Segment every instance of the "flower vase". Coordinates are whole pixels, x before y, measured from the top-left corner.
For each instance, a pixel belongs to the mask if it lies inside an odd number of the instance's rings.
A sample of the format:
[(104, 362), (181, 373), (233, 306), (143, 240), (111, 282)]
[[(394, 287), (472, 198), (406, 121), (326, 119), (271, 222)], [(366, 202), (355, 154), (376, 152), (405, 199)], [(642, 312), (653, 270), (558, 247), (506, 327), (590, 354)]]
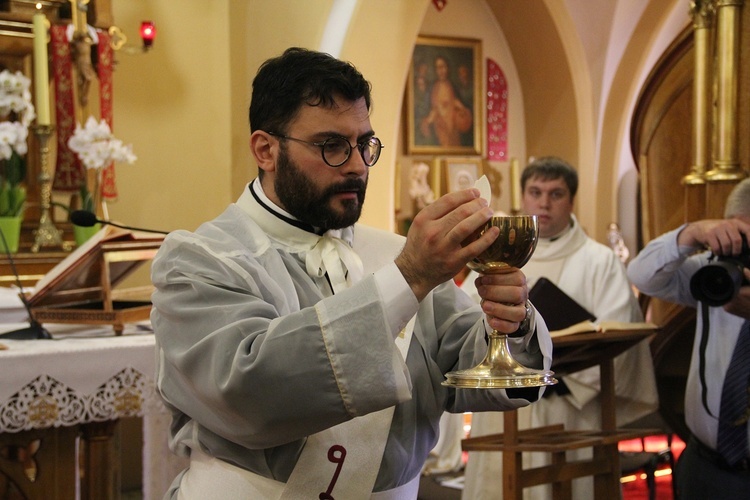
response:
[(0, 240), (0, 249), (4, 253), (10, 252), (15, 253), (18, 251), (19, 245), (22, 221), (22, 216), (6, 216), (4, 217), (0, 217), (0, 230), (3, 236)]
[(101, 229), (101, 223), (97, 223), (92, 226), (84, 227), (86, 226), (79, 226), (74, 224), (73, 227), (75, 241), (77, 246), (81, 246), (89, 239)]

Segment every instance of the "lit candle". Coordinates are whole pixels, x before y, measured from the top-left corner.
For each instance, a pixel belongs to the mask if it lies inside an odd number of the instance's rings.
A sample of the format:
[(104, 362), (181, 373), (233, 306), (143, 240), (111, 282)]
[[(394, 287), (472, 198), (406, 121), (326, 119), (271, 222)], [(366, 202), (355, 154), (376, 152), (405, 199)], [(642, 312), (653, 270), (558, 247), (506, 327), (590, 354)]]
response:
[(521, 190), (520, 179), (519, 164), (517, 158), (512, 158), (510, 165), (510, 180), (511, 202), (511, 210), (514, 214), (520, 212), (521, 208)]
[(50, 106), (49, 87), (48, 64), (47, 41), (47, 19), (41, 10), (41, 5), (37, 4), (37, 11), (33, 16), (33, 33), (34, 37), (33, 50), (34, 76), (36, 103), (37, 125), (44, 126), (50, 125)]

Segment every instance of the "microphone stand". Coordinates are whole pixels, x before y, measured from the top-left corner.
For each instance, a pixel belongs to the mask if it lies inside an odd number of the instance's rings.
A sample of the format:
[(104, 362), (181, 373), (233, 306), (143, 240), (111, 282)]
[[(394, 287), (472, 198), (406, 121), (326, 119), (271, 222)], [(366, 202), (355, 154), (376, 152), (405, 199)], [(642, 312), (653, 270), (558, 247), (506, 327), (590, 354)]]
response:
[(97, 219), (97, 222), (102, 224), (114, 226), (123, 229), (134, 231), (144, 232), (165, 235), (169, 234), (168, 232), (159, 230), (140, 228), (124, 225), (107, 220)]
[(112, 226), (128, 230), (166, 235), (170, 232), (158, 230), (125, 225), (108, 220), (99, 218), (92, 212), (85, 210), (75, 210), (70, 215), (70, 220), (75, 226), (84, 227), (91, 227), (98, 223), (100, 224)]
[(4, 233), (0, 229), (0, 234), (11, 268), (19, 289), (19, 297), (26, 309), (30, 326), (28, 327), (0, 334), (0, 339), (23, 340), (33, 340), (52, 339), (51, 334), (38, 322), (34, 318), (32, 314), (30, 305), (27, 300), (19, 274), (16, 268), (15, 263), (7, 243)]

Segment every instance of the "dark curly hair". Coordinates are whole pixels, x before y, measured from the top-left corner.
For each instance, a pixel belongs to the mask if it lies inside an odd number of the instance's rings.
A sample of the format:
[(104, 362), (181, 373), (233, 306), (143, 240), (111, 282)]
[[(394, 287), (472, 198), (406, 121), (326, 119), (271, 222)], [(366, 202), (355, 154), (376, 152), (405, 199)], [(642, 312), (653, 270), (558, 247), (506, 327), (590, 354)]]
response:
[(287, 49), (281, 56), (267, 60), (262, 64), (254, 78), (252, 96), (249, 112), (250, 131), (262, 130), (278, 134), (285, 134), (287, 126), (295, 117), (303, 105), (333, 107), (336, 96), (351, 102), (363, 98), (369, 111), (371, 103), (371, 85), (352, 64), (335, 58), (329, 54), (296, 47)]

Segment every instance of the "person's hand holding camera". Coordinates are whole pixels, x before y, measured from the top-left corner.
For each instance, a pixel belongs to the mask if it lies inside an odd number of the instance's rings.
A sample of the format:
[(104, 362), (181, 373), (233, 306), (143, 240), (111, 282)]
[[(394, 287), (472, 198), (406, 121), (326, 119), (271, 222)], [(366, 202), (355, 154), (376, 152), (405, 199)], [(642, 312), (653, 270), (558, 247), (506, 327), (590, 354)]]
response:
[(743, 220), (736, 218), (719, 220), (704, 220), (688, 224), (680, 233), (677, 241), (679, 245), (698, 248), (703, 247), (711, 250), (712, 255), (708, 263), (693, 274), (690, 281), (690, 291), (694, 298), (711, 307), (724, 307), (727, 312), (741, 316), (750, 312), (750, 281), (748, 281), (748, 267), (750, 267), (750, 251), (748, 247), (746, 235), (750, 234), (750, 225)]
[(717, 219), (703, 220), (690, 223), (681, 231), (678, 237), (678, 244), (682, 246), (705, 247), (718, 256), (732, 256), (741, 255), (743, 248), (743, 239), (746, 235), (750, 235), (750, 224), (739, 218), (732, 218), (728, 219)]

